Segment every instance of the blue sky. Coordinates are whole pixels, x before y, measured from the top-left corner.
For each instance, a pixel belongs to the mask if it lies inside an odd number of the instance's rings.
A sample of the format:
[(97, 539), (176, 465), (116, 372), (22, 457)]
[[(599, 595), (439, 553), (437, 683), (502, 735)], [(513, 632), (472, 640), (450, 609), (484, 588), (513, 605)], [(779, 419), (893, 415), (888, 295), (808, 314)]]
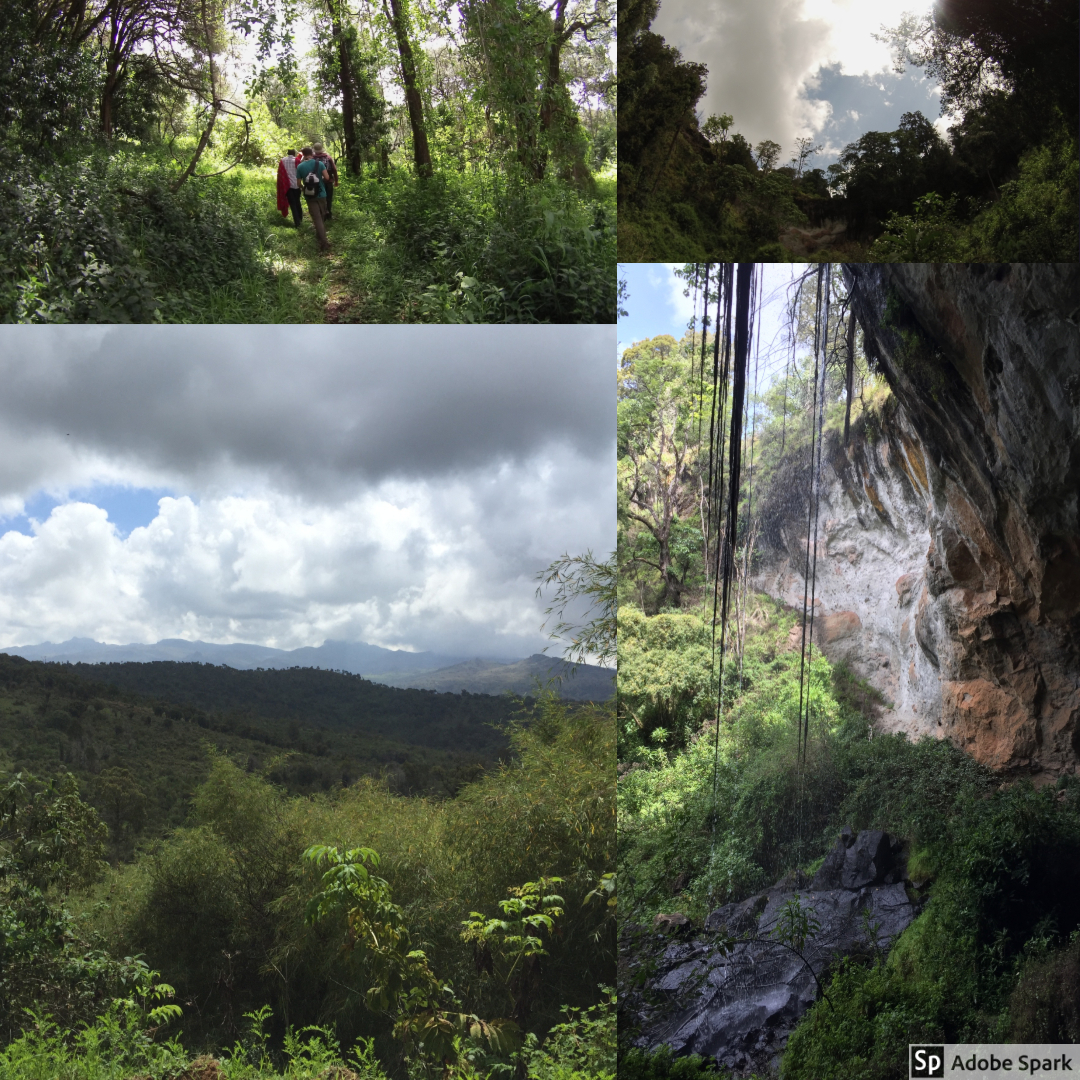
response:
[(636, 341), (666, 333), (681, 337), (687, 326), (688, 319), (675, 291), (679, 286), (668, 263), (619, 264), (619, 275), (628, 285), (629, 301), (623, 304), (629, 315), (618, 319), (618, 335), (619, 351)]
[(892, 131), (898, 128), (901, 116), (907, 112), (921, 112), (932, 124), (938, 120), (940, 101), (936, 81), (926, 79), (920, 69), (908, 69), (902, 76), (890, 72), (871, 75), (845, 75), (840, 64), (821, 69), (816, 85), (807, 88), (806, 95), (808, 101), (826, 101), (830, 103), (830, 116), (817, 133), (817, 142), (828, 150), (810, 159), (810, 167), (825, 167), (837, 160), (845, 145), (854, 142), (868, 131)]
[(171, 490), (160, 488), (139, 488), (110, 484), (96, 484), (69, 492), (59, 496), (42, 491), (33, 492), (26, 500), (23, 513), (0, 517), (0, 534), (13, 530), (29, 536), (33, 534), (31, 518), (41, 523), (48, 519), (53, 509), (71, 502), (87, 502), (106, 510), (110, 522), (116, 526), (120, 536), (127, 537), (133, 529), (148, 526), (158, 514), (158, 502), (162, 496), (176, 494)]

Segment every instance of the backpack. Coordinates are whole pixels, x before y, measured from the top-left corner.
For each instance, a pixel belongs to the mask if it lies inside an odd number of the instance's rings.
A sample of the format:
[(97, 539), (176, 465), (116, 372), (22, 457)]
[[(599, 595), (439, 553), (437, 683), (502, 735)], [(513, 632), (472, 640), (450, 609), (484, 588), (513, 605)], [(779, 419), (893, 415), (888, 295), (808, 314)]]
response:
[(322, 163), (314, 158), (317, 167), (309, 172), (304, 179), (304, 195), (313, 198), (318, 196), (320, 181), (319, 177), (323, 170)]

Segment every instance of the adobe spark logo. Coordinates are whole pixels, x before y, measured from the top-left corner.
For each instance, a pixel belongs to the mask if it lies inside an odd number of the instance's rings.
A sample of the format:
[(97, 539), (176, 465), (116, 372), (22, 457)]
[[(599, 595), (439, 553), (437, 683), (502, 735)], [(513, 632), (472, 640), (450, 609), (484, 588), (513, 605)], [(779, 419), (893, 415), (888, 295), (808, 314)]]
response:
[(931, 1078), (945, 1078), (945, 1045), (910, 1045), (909, 1050), (910, 1055), (909, 1068), (909, 1075), (912, 1080), (931, 1080)]

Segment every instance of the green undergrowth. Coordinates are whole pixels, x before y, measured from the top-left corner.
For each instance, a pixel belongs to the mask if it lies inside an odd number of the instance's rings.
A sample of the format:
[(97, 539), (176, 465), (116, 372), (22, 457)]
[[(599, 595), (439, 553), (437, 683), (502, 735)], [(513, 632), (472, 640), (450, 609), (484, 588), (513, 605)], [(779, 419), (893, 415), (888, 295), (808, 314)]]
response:
[[(168, 1077), (178, 1080), (282, 1076), (350, 1080), (351, 1075), (480, 1080), (515, 1075), (541, 1080), (612, 1080), (615, 1054), (614, 941), (615, 882), (614, 733), (610, 707), (569, 706), (545, 696), (535, 716), (512, 727), (513, 758), (445, 800), (402, 797), (364, 779), (335, 793), (294, 797), (220, 753), (211, 754), (209, 775), (193, 792), (184, 826), (137, 848), (131, 863), (105, 864), (108, 829), (79, 797), (74, 776), (43, 782), (23, 773), (5, 778), (0, 797), (0, 1077)], [(354, 893), (325, 902), (328, 879), (310, 856), (343, 849)], [(559, 888), (533, 917), (537, 882)], [(439, 1053), (425, 1043), (429, 1016)]]
[[(677, 1057), (673, 1056), (669, 1047), (662, 1045), (652, 1052), (631, 1048), (619, 1057), (619, 1080), (726, 1080), (730, 1075), (727, 1070), (718, 1069), (715, 1060), (693, 1054)], [(756, 1075), (744, 1078), (744, 1080), (760, 1080)]]
[(615, 302), (615, 213), (610, 180), (606, 180), (595, 199), (582, 197), (560, 183), (521, 184), (493, 174), (448, 173), (420, 183), (399, 172), (383, 183), (373, 179), (352, 182), (347, 191), (357, 214), (356, 226), (344, 237), (343, 254), (351, 295), (357, 298), (351, 317), (369, 321), (528, 322), (612, 322)]
[[(1076, 997), (1080, 982), (1080, 787), (1070, 776), (1037, 790), (1029, 781), (1004, 783), (947, 741), (880, 734), (872, 722), (889, 704), (851, 672), (815, 654), (801, 682), (811, 701), (810, 741), (804, 764), (797, 757), (795, 723), (799, 707), (801, 652), (786, 645), (797, 615), (760, 596), (750, 603), (743, 656), (725, 672), (722, 722), (718, 740), (713, 720), (718, 681), (709, 675), (706, 629), (695, 615), (646, 617), (621, 611), (619, 698), (619, 858), (624, 887), (623, 918), (630, 924), (649, 924), (657, 913), (683, 911), (697, 926), (712, 907), (742, 899), (794, 870), (815, 871), (842, 826), (885, 829), (901, 839), (922, 911), (885, 957), (849, 957), (828, 974), (827, 1000), (816, 1003), (792, 1035), (781, 1063), (784, 1080), (903, 1080), (909, 1042), (1072, 1041), (1080, 1029)], [(620, 1061), (632, 1076), (697, 1076), (708, 1063), (626, 1051)]]
[[(554, 178), (534, 184), (489, 171), (445, 171), (426, 181), (398, 168), (384, 179), (345, 177), (335, 192), (333, 220), (327, 226), (331, 252), (320, 254), (308, 215), (298, 229), (277, 210), (275, 166), (237, 166), (218, 176), (194, 176), (173, 192), (179, 168), (166, 148), (119, 144), (44, 164), (17, 158), (0, 183), (0, 239), (9, 255), (0, 271), (0, 320), (22, 322), (610, 322), (615, 316), (615, 220), (613, 180), (604, 174), (587, 195)], [(207, 156), (199, 169), (210, 173), (224, 165)]]
[(789, 1040), (781, 1071), (785, 1080), (904, 1080), (908, 1043), (985, 1042), (1073, 1042), (1080, 1033), (1077, 992), (1080, 987), (1080, 903), (1077, 861), (1080, 856), (1080, 791), (1074, 784), (1062, 791), (1034, 788), (1027, 782), (1001, 788), (989, 797), (964, 800), (932, 846), (939, 872), (932, 886), (930, 904), (898, 940), (886, 959), (870, 965), (852, 959), (840, 965), (827, 989), (829, 1001), (816, 1003)]
[[(834, 667), (815, 649), (807, 658), (788, 641), (798, 616), (764, 596), (750, 599), (744, 653), (727, 656), (724, 680), (723, 718), (718, 739), (713, 719), (719, 678), (710, 672), (711, 641), (698, 615), (664, 614), (649, 618), (629, 609), (620, 610), (619, 670), (620, 848), (629, 917), (643, 921), (662, 911), (680, 910), (699, 920), (717, 904), (742, 898), (786, 873), (822, 857), (843, 825), (886, 828), (908, 839), (931, 837), (959, 798), (988, 786), (987, 774), (948, 743), (874, 734), (871, 720), (886, 704), (879, 694), (843, 667)], [(810, 739), (804, 763), (798, 763), (796, 725), (801, 696), (804, 715), (809, 701)]]
[(330, 1027), (314, 1026), (288, 1033), (279, 1052), (268, 1054), (262, 1029), (267, 1010), (249, 1014), (246, 1035), (218, 1057), (189, 1055), (175, 1037), (157, 1040), (146, 1029), (147, 1016), (135, 1002), (121, 1002), (76, 1032), (67, 1033), (45, 1017), (35, 1017), (34, 1027), (0, 1050), (0, 1076), (12, 1080), (332, 1080), (387, 1080), (387, 1076), (376, 1057), (370, 1040), (360, 1040), (352, 1050), (343, 1050)]
[(1066, 261), (1075, 259), (1080, 221), (1077, 206), (1077, 191), (1080, 179), (1076, 137), (1059, 132), (1050, 144), (1031, 148), (1020, 158), (1017, 177), (1002, 184), (995, 200), (981, 206), (965, 223), (955, 197), (944, 199), (934, 191), (915, 201), (910, 215), (891, 214), (881, 235), (871, 247), (870, 256), (874, 261), (891, 262), (934, 261), (1045, 261), (1051, 259)]

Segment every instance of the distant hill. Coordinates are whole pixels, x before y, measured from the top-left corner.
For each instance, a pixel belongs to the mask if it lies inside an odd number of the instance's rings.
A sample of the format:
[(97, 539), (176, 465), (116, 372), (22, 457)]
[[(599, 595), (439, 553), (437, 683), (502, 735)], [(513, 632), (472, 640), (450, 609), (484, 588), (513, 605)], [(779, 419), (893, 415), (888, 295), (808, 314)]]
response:
[(90, 800), (105, 812), (103, 780), (125, 769), (126, 783), (138, 790), (141, 810), (114, 854), (130, 851), (136, 835), (155, 835), (184, 821), (189, 794), (208, 772), (210, 750), (222, 753), (294, 794), (328, 791), (374, 775), (396, 793), (448, 796), (510, 753), (505, 727), (523, 713), (521, 704), (505, 697), (389, 687), (350, 674), (316, 669), (240, 670), (207, 664), (159, 661), (112, 664), (66, 664), (32, 661), (0, 653), (0, 775), (26, 769), (45, 778), (72, 771)]
[[(579, 665), (576, 669), (564, 660), (540, 654), (535, 654), (526, 659), (509, 663), (475, 660), (450, 666), (429, 673), (385, 677), (380, 680), (392, 686), (426, 689), (453, 693), (466, 690), (472, 693), (499, 694), (509, 692), (525, 696), (551, 685), (562, 697), (580, 700), (606, 701), (614, 693), (614, 672), (610, 669), (589, 665)], [(561, 682), (557, 684), (552, 681), (561, 678)]]
[(613, 671), (584, 664), (571, 676), (571, 664), (542, 654), (515, 661), (385, 649), (374, 645), (327, 640), (322, 646), (283, 650), (248, 644), (225, 645), (168, 638), (153, 644), (109, 645), (86, 638), (73, 638), (65, 642), (3, 648), (3, 652), (30, 660), (72, 664), (144, 664), (166, 661), (224, 666), (237, 670), (307, 668), (352, 673), (387, 686), (499, 695), (508, 692), (524, 695), (535, 693), (537, 680), (545, 687), (554, 677), (563, 676), (561, 684), (552, 686), (562, 697), (579, 700), (607, 700), (613, 692)]
[(72, 663), (111, 663), (167, 661), (206, 663), (227, 666), (238, 669), (308, 667), (345, 671), (360, 674), (431, 671), (463, 661), (465, 656), (387, 649), (367, 644), (328, 640), (322, 646), (283, 650), (248, 644), (218, 644), (178, 639), (165, 639), (153, 644), (134, 643), (125, 645), (103, 644), (88, 638), (73, 638), (61, 643), (46, 642), (38, 645), (3, 647), (3, 652), (30, 660)]

